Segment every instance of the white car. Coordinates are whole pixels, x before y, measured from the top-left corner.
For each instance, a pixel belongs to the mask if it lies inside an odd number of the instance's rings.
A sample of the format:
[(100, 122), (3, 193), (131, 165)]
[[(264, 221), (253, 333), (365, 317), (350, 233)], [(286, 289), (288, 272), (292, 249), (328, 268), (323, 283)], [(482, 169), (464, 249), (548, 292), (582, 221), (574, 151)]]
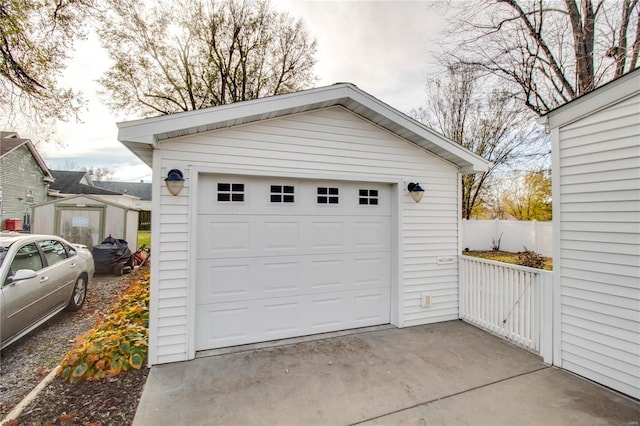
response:
[(85, 302), (88, 284), (94, 273), (94, 264), (91, 251), (84, 246), (73, 244), (57, 236), (12, 233), (1, 232), (0, 237), (0, 349), (4, 348), (42, 324), (64, 309), (71, 311), (78, 311)]

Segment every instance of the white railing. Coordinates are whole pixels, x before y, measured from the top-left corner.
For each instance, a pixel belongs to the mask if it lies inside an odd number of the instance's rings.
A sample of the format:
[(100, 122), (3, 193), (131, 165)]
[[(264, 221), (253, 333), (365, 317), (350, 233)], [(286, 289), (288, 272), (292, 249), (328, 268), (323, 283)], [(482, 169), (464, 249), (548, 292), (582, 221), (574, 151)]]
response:
[(460, 296), (459, 315), (461, 319), (541, 355), (546, 363), (552, 364), (552, 272), (461, 255), (460, 260)]

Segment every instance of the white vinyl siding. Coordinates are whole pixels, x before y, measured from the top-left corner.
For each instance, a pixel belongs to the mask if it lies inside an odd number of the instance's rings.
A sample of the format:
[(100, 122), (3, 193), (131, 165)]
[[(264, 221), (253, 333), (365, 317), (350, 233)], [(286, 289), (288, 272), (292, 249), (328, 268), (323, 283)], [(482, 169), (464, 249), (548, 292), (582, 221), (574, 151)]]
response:
[(560, 303), (561, 347), (562, 367), (637, 398), (640, 398), (640, 96), (634, 96), (558, 129), (559, 130), (559, 183), (559, 211), (553, 214), (559, 216), (559, 237)]
[[(458, 167), (388, 132), (342, 107), (333, 107), (320, 110), (162, 141), (154, 152), (154, 190), (161, 192), (154, 214), (154, 230), (158, 230), (158, 242), (154, 244), (154, 256), (159, 257), (157, 280), (156, 306), (152, 311), (150, 362), (154, 364), (188, 359), (190, 352), (188, 322), (193, 320), (189, 311), (190, 219), (190, 212), (194, 212), (189, 196), (196, 193), (190, 184), (198, 178), (192, 174), (193, 170), (209, 173), (392, 183), (400, 199), (401, 210), (397, 215), (392, 233), (400, 248), (392, 262), (393, 286), (399, 286), (398, 301), (392, 300), (392, 312), (399, 311), (397, 326), (407, 326), (454, 319), (458, 319), (458, 264), (437, 265), (438, 256), (458, 257)], [(161, 177), (175, 167), (185, 174), (185, 187), (179, 196), (171, 196), (161, 182)], [(424, 199), (418, 205), (407, 195), (405, 186), (410, 181), (418, 181), (425, 189)], [(427, 308), (420, 307), (420, 295), (424, 291), (431, 295), (432, 305)]]

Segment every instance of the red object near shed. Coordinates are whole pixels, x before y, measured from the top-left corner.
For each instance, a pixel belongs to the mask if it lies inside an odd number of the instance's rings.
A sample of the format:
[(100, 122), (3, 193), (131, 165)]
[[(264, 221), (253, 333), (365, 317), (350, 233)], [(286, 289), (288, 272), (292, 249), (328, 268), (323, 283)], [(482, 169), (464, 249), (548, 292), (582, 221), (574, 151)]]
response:
[(21, 219), (6, 219), (4, 229), (8, 231), (23, 231), (23, 220)]

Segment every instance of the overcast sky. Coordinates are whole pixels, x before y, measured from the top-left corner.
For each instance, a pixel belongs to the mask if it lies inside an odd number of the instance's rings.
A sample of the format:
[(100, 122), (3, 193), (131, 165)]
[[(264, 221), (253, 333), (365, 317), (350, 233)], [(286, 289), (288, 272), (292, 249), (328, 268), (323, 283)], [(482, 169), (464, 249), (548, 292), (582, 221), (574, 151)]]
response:
[[(315, 72), (318, 78), (317, 87), (340, 82), (350, 82), (400, 111), (407, 112), (422, 105), (425, 100), (425, 84), (428, 74), (436, 70), (431, 56), (443, 19), (426, 1), (324, 1), (272, 0), (273, 6), (287, 11), (292, 15), (303, 19), (309, 32), (318, 42), (317, 62)], [(96, 92), (100, 89), (96, 81), (109, 66), (109, 59), (105, 51), (101, 49), (95, 35), (76, 44), (76, 52), (66, 71), (63, 84), (82, 91), (89, 101), (88, 111), (81, 116), (83, 123), (61, 123), (58, 127), (58, 136), (66, 147), (38, 146), (50, 168), (59, 169), (72, 164), (82, 167), (104, 167), (113, 172), (112, 179), (122, 181), (151, 181), (151, 170), (118, 142), (116, 122), (141, 118), (134, 116), (116, 116), (102, 104)]]

